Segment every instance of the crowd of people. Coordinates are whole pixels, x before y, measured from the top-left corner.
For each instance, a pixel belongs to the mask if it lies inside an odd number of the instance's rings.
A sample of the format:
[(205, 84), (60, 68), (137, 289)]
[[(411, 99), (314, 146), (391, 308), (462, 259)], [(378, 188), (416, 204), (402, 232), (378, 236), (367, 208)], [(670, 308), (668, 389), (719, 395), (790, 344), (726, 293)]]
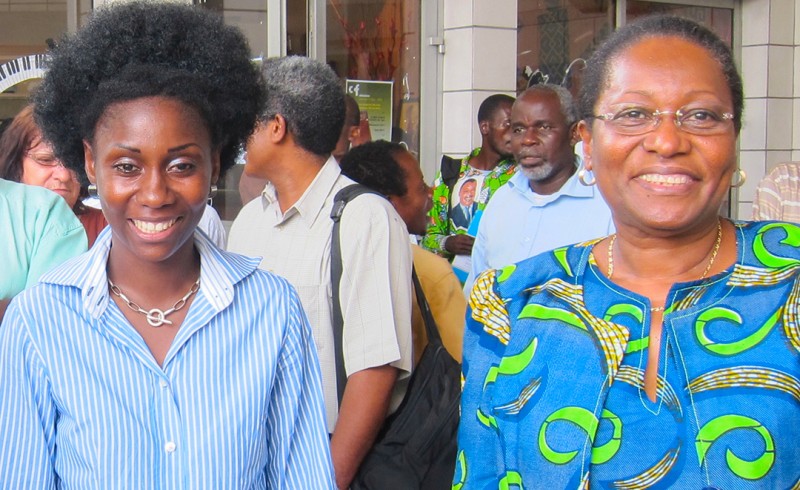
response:
[[(587, 63), (579, 93), (548, 83), (534, 84), (517, 96), (488, 96), (476, 114), (482, 144), (462, 159), (445, 158), (431, 187), (408, 148), (362, 134), (360, 110), (330, 66), (305, 57), (274, 58), (255, 66), (243, 35), (214, 13), (187, 5), (133, 1), (96, 9), (84, 27), (50, 47), (46, 75), (31, 101), (0, 136), (0, 241), (9, 265), (0, 279), (0, 408), (0, 488), (363, 488), (358, 471), (393, 416), (412, 402), (405, 396), (427, 340), (425, 317), (429, 307), (447, 354), (463, 366), (458, 444), (444, 478), (418, 488), (796, 488), (800, 479), (800, 324), (800, 227), (788, 222), (733, 221), (719, 215), (728, 191), (746, 178), (737, 167), (736, 142), (742, 123), (744, 91), (730, 49), (710, 31), (689, 20), (662, 15), (637, 20), (610, 34)], [(240, 189), (244, 206), (226, 236), (208, 201), (243, 149), (247, 151)], [(340, 209), (337, 195), (357, 183), (371, 189)], [(411, 271), (428, 302), (417, 303)], [(331, 240), (336, 218), (339, 242)]]

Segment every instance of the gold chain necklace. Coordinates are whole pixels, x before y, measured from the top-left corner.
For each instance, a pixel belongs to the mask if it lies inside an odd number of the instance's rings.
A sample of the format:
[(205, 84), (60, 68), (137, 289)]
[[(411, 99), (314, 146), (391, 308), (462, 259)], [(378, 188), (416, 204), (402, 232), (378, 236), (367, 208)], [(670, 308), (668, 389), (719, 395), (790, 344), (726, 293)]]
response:
[(186, 304), (189, 298), (199, 290), (200, 278), (198, 277), (187, 294), (177, 301), (172, 307), (165, 311), (155, 308), (148, 311), (144, 309), (128, 298), (123, 291), (108, 278), (111, 292), (122, 299), (131, 310), (145, 315), (148, 323), (153, 327), (160, 327), (165, 324), (172, 325), (172, 322), (166, 319), (167, 316), (183, 308)]
[[(716, 241), (712, 249), (710, 259), (700, 279), (705, 279), (712, 267), (716, 259), (721, 245), (722, 231), (721, 221), (719, 219), (718, 221)], [(610, 280), (612, 278), (614, 269), (613, 254), (613, 246), (618, 235), (615, 232), (610, 238), (607, 251), (607, 262), (608, 260), (607, 276)], [(650, 308), (650, 312), (660, 312), (664, 310), (664, 306)]]

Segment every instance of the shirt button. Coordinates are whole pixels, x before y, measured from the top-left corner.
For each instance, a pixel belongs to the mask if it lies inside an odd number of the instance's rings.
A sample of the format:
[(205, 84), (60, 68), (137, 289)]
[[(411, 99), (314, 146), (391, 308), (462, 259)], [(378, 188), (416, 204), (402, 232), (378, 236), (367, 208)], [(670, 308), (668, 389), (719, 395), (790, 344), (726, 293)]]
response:
[(176, 449), (176, 445), (173, 441), (169, 441), (164, 444), (164, 449), (167, 453), (171, 453), (175, 451)]
[(168, 388), (168, 383), (167, 381), (162, 379), (159, 384), (160, 384), (161, 388), (165, 388), (164, 389)]

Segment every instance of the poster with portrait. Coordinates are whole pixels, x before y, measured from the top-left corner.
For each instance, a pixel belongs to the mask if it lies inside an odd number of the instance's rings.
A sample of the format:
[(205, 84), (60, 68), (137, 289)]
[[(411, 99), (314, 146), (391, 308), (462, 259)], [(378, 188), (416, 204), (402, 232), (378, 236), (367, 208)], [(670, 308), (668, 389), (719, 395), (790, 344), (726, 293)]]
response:
[(450, 218), (453, 226), (458, 230), (468, 231), (478, 209), (479, 197), (483, 185), (484, 175), (480, 174), (468, 174), (463, 177), (454, 185), (450, 200)]

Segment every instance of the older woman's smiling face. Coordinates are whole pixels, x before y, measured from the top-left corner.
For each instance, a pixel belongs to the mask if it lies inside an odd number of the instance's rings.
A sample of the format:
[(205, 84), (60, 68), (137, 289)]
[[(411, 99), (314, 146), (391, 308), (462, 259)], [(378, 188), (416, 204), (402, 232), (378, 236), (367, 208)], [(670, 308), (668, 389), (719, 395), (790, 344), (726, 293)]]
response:
[(637, 135), (621, 134), (611, 121), (590, 119), (591, 127), (582, 122), (580, 129), (589, 168), (594, 171), (601, 191), (613, 212), (617, 228), (628, 227), (643, 230), (666, 232), (678, 232), (704, 226), (716, 219), (721, 204), (728, 190), (736, 166), (735, 143), (737, 135), (731, 120), (724, 120), (713, 134), (691, 134), (675, 125), (675, 111), (687, 112), (691, 109), (707, 109), (719, 114), (733, 112), (731, 92), (719, 64), (706, 49), (692, 42), (674, 36), (656, 36), (642, 39), (622, 51), (610, 63), (607, 80), (594, 108), (595, 114), (616, 113), (630, 107), (662, 112), (661, 121), (651, 132)]

